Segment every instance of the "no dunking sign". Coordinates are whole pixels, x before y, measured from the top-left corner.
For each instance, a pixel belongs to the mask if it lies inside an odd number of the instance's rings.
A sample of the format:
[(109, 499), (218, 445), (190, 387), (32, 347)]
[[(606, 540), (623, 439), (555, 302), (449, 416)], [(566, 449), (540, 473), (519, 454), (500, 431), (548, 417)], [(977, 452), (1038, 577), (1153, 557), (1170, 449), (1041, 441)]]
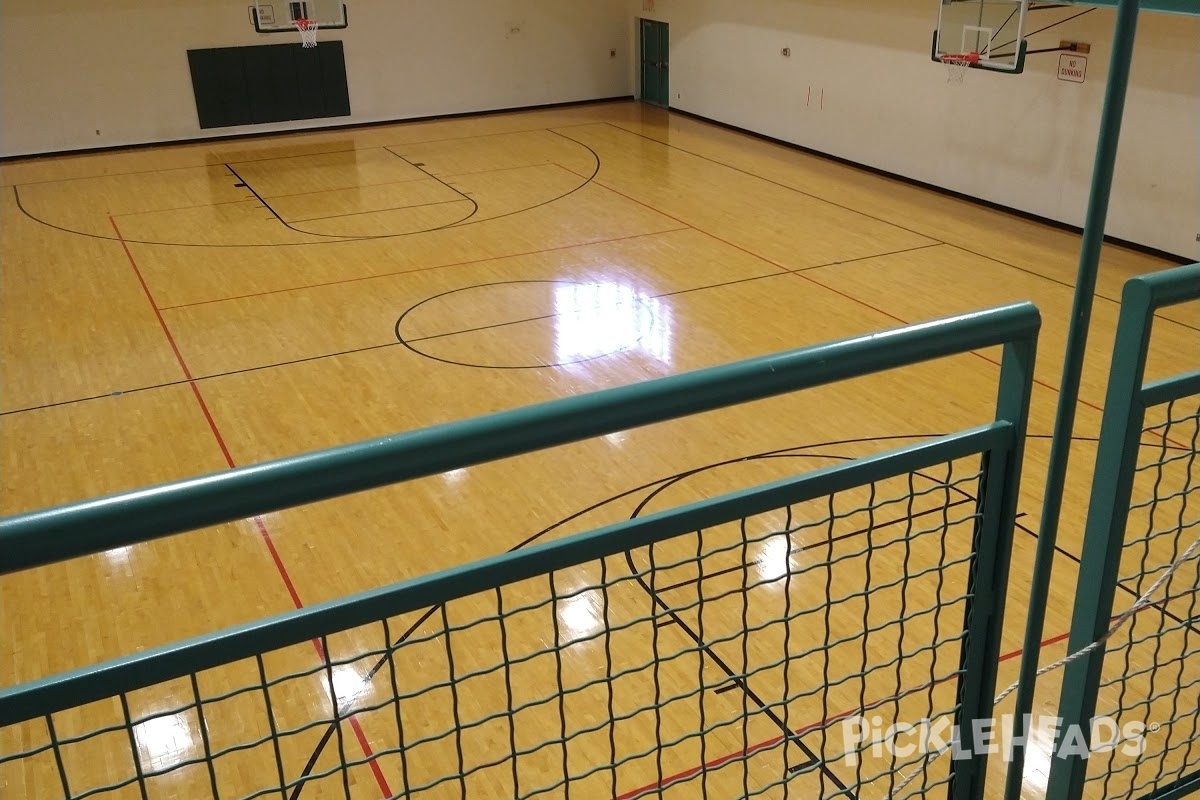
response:
[(1072, 53), (1065, 53), (1060, 55), (1058, 67), (1058, 80), (1082, 83), (1086, 80), (1087, 57)]

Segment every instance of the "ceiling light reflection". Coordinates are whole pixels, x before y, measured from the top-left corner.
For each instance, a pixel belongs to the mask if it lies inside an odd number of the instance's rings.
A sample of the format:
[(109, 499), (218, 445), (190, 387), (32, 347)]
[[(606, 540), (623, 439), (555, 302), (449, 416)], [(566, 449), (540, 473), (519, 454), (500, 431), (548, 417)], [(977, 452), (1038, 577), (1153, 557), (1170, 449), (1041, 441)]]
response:
[[(345, 705), (356, 700), (367, 691), (371, 683), (351, 664), (344, 664), (332, 667), (332, 681), (338, 704)], [(329, 674), (323, 674), (325, 681), (329, 681)]]
[(620, 447), (624, 444), (627, 434), (625, 431), (620, 431), (614, 433), (608, 434), (603, 438), (615, 447)]
[(559, 644), (564, 645), (596, 635), (603, 630), (605, 623), (603, 611), (603, 601), (599, 590), (591, 590), (557, 600), (556, 611), (559, 621)]
[(1057, 731), (1055, 727), (1045, 724), (1051, 721), (1044, 717), (1033, 716), (1033, 726), (1028, 732), (1028, 743), (1025, 748), (1025, 756), (1022, 777), (1023, 785), (1044, 796), (1048, 783), (1048, 778)]
[(128, 566), (130, 563), (130, 557), (133, 546), (125, 546), (108, 549), (102, 553), (103, 557), (113, 566)]
[(577, 361), (635, 348), (663, 363), (671, 362), (671, 322), (669, 305), (656, 298), (639, 294), (631, 287), (609, 282), (557, 285), (554, 294), (556, 358), (561, 362)]
[(785, 535), (775, 535), (767, 539), (761, 546), (755, 559), (757, 570), (762, 579), (769, 581), (777, 580), (789, 574), (793, 568), (791, 557), (791, 542), (789, 537)]
[(441, 476), (447, 483), (454, 484), (461, 483), (468, 475), (468, 470), (464, 468), (450, 470), (440, 474)]
[(144, 771), (159, 771), (193, 758), (199, 755), (193, 739), (193, 724), (185, 713), (154, 717), (134, 725), (133, 730), (138, 746), (140, 760)]

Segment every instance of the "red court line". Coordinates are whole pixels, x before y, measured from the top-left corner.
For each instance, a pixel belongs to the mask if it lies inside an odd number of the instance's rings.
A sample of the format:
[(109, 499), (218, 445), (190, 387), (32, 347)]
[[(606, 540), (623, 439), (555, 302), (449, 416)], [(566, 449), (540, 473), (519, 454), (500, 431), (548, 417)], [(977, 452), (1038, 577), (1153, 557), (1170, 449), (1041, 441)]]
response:
[(750, 757), (761, 750), (770, 748), (782, 740), (784, 736), (780, 735), (739, 751), (713, 759), (701, 765), (681, 771), (659, 781), (626, 792), (616, 796), (613, 800), (626, 800), (645, 793), (667, 788), (674, 783), (681, 782), (703, 772), (718, 768), (731, 761)]
[[(785, 266), (777, 262), (694, 226), (689, 223), (666, 212), (603, 183), (596, 178), (592, 178), (591, 183), (641, 206), (655, 213), (666, 217), (688, 228), (728, 246), (741, 251), (759, 260), (765, 261), (785, 272), (791, 271)], [(560, 168), (582, 178), (588, 178), (564, 165), (554, 164)]]
[[(830, 291), (904, 325), (913, 324), (900, 317), (879, 308), (859, 298), (819, 282), (800, 271), (791, 269), (777, 262), (694, 226), (646, 203), (596, 180), (591, 183), (665, 216), (715, 240), (775, 266), (798, 277), (824, 289)], [(1035, 377), (1032, 382), (1056, 393), (1060, 393), (1060, 388)], [(1077, 395), (1077, 402), (1094, 410), (1102, 412), (1102, 407)], [(972, 350), (971, 354), (996, 366), (1000, 366), (1000, 362), (981, 353)], [(877, 256), (868, 256), (856, 261)], [(936, 242), (930, 237), (924, 237)]]
[(409, 269), (310, 284), (299, 285), (285, 288), (192, 302), (162, 307), (161, 311), (165, 311), (276, 294), (317, 288), (394, 276), (470, 265), (493, 261), (530, 256), (575, 248), (581, 248), (677, 232), (689, 229), (684, 227), (617, 237), (586, 242), (581, 242), (516, 253), (495, 255), (458, 262)]
[[(797, 276), (818, 286), (867, 307), (904, 325), (913, 324), (908, 321), (874, 306), (858, 298), (822, 283), (805, 274), (792, 272)], [(1077, 393), (1076, 402), (1099, 412), (1103, 412), (1103, 407), (1084, 398)], [(1061, 392), (1060, 387), (1055, 386), (1041, 379), (1034, 377), (1032, 382), (1057, 394)], [(977, 351), (970, 351), (972, 355), (996, 366), (1000, 366), (1001, 362)]]
[(232, 468), (235, 463), (219, 431), (207, 405), (160, 311), (157, 306), (138, 266), (114, 219), (110, 216), (110, 222), (118, 238), (151, 307), (185, 377), (195, 396), (199, 406), (219, 446), (228, 466)]
[[(759, 751), (770, 748), (783, 740), (783, 735), (779, 735), (750, 746), (705, 762), (698, 766), (686, 769), (657, 781), (618, 795), (614, 800), (629, 800), (633, 797), (663, 789), (674, 783), (682, 781), (704, 771), (712, 770), (732, 761), (751, 757)], [(831, 723), (852, 715), (860, 710), (855, 708), (828, 717), (824, 720), (794, 729), (792, 733), (799, 735), (827, 726)], [(1043, 641), (1039, 644), (1039, 649), (1061, 642), (1070, 636), (1068, 631)], [(997, 663), (1002, 663), (1022, 654), (1022, 650), (1018, 649), (1000, 656)], [(883, 698), (867, 705), (872, 708), (892, 698)], [(944, 682), (950, 678), (943, 678), (938, 683)]]
[[(201, 410), (229, 468), (234, 468), (236, 464), (194, 379), (151, 293), (137, 264), (114, 219), (110, 215), (110, 221), (130, 264), (191, 388)], [(261, 517), (254, 517), (253, 520), (270, 554), (284, 585), (297, 609), (303, 609), (304, 605)], [(393, 796), (377, 760), (372, 759), (373, 752), (356, 717), (351, 716), (349, 722), (367, 758), (384, 798)], [(313, 639), (313, 644), (321, 661), (327, 661), (327, 657), (319, 641)], [(337, 702), (336, 693), (332, 702)]]

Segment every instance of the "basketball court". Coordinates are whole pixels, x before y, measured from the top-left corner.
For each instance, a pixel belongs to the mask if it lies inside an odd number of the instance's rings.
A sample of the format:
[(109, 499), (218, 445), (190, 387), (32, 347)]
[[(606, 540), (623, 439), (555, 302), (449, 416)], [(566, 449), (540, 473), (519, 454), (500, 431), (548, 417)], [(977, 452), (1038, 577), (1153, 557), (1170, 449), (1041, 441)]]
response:
[[(643, 103), (620, 101), (11, 161), (0, 163), (4, 315), (0, 319), (0, 514), (9, 515), (1021, 301), (1033, 301), (1042, 317), (997, 687), (1015, 682), (1080, 245), (1079, 234)], [(113, 732), (0, 766), (0, 791), (12, 797), (64, 797), (63, 771), (82, 787), (132, 780), (100, 797), (245, 797), (266, 786), (281, 797), (450, 797), (821, 796), (888, 797), (896, 777), (850, 792), (879, 766), (846, 761), (841, 721), (866, 710), (890, 723), (942, 714), (955, 705), (956, 640), (980, 480), (979, 463), (968, 458), (816, 502), (791, 506), (595, 563), (272, 653), (258, 664), (280, 727), (296, 731), (270, 745), (260, 697), (237, 688), (259, 679), (250, 661), (137, 692), (130, 707), (100, 702), (56, 716), (60, 739), (112, 725)], [(1002, 353), (990, 348), (41, 567), (1, 578), (3, 685), (19, 684), (916, 442), (991, 421)], [(1105, 246), (1079, 400), (1041, 660), (1063, 657), (1122, 284), (1178, 263), (1114, 244)], [(933, 56), (973, 53), (969, 67), (1018, 71), (1026, 61), (1024, 3), (949, 4)], [(1200, 354), (1200, 308), (1194, 303), (1161, 312), (1148, 379), (1193, 367)], [(1035, 741), (1026, 761), (1025, 796), (1040, 798), (1051, 754)], [(4, 728), (0, 754), (48, 742), (44, 724)], [(198, 691), (209, 715), (239, 721), (236, 733), (178, 712)], [(1054, 674), (1038, 686), (1037, 712), (1052, 714), (1060, 689)], [(949, 768), (941, 761), (917, 785), (934, 797)], [(874, 664), (836, 682), (829, 677), (847, 660)], [(204, 754), (265, 736), (205, 767)], [(1153, 612), (1186, 622), (1190, 608)], [(150, 715), (127, 736), (121, 720)], [(337, 708), (345, 725), (317, 725)]]

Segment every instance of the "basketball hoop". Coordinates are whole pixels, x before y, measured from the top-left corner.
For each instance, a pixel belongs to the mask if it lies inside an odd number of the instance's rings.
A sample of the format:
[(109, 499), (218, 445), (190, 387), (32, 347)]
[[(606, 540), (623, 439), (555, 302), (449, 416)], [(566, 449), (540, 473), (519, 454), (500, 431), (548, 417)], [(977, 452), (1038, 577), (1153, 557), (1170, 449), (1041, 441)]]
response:
[(301, 18), (294, 20), (294, 25), (300, 33), (304, 48), (312, 48), (317, 46), (317, 41), (316, 36), (319, 25), (317, 21), (311, 19)]
[(980, 61), (980, 54), (972, 52), (973, 53), (945, 54), (940, 57), (941, 62), (948, 67), (948, 83), (961, 84), (969, 68)]

